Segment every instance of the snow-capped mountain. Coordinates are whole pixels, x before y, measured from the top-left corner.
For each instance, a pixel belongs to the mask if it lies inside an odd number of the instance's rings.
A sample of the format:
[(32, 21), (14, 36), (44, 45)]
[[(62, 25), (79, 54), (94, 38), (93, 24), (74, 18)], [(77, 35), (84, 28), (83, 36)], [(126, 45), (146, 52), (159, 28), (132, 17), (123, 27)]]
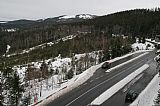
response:
[(75, 18), (84, 19), (92, 19), (96, 17), (95, 15), (85, 14), (81, 14), (77, 15), (69, 15), (71, 16), (67, 15), (65, 15), (58, 18), (60, 19), (71, 19)]
[(52, 24), (67, 23), (76, 22), (80, 22), (87, 19), (92, 19), (98, 16), (94, 15), (86, 14), (80, 14), (78, 15), (70, 15), (70, 16), (68, 15), (64, 15), (56, 17), (43, 19), (35, 20), (29, 20), (25, 19), (10, 21), (0, 21), (0, 27), (2, 27), (6, 29), (6, 28), (8, 29), (19, 28), (24, 27), (28, 27), (41, 24), (45, 25), (46, 24)]
[(7, 21), (0, 21), (0, 24), (7, 23)]

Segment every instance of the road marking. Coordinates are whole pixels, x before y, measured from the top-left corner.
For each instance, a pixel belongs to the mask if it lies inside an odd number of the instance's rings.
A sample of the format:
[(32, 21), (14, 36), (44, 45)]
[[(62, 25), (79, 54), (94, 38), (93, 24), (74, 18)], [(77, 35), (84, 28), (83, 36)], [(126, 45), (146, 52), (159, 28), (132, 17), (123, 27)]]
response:
[(99, 76), (102, 77), (103, 77), (103, 75)]
[(95, 81), (93, 80), (89, 81), (91, 82)]
[[(133, 66), (128, 68), (124, 70), (112, 77), (100, 83), (94, 87), (85, 92), (78, 97), (76, 98), (66, 105), (67, 106), (71, 105), (71, 104), (86, 94), (94, 89), (107, 82), (116, 77), (125, 72), (127, 71), (125, 70), (128, 70), (134, 67), (138, 64), (139, 64), (143, 61), (145, 60), (140, 60), (142, 61), (137, 62), (137, 64), (133, 65)], [(144, 64), (145, 64), (145, 63), (144, 62)]]
[(100, 78), (101, 77), (97, 77), (96, 80)]
[(152, 60), (149, 60), (146, 62), (151, 63)]
[(87, 83), (82, 84), (85, 85), (87, 85)]

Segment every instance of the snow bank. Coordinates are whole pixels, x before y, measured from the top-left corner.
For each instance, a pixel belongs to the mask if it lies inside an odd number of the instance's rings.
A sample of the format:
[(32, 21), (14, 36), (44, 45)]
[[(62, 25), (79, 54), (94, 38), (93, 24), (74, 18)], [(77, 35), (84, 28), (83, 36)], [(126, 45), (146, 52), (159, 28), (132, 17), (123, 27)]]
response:
[(148, 85), (140, 94), (137, 98), (130, 106), (153, 106), (154, 105), (154, 101), (157, 96), (158, 92), (158, 91), (160, 87), (159, 82), (160, 84), (160, 77), (157, 77), (160, 75), (157, 74)]
[(121, 89), (131, 81), (138, 75), (140, 74), (150, 66), (147, 64), (144, 65), (129, 75), (122, 80), (117, 83), (103, 93), (93, 101), (92, 101), (91, 105), (100, 105), (107, 100)]

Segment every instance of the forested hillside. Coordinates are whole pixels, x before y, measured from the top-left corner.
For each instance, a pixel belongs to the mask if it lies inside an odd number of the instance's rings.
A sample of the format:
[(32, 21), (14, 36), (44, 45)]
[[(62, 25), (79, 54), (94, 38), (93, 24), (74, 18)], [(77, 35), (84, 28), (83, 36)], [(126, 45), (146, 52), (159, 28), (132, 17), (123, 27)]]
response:
[[(17, 56), (10, 57), (10, 62), (17, 63), (21, 63), (21, 60), (30, 61), (41, 60), (52, 57), (56, 56), (61, 53), (63, 57), (68, 56), (71, 52), (78, 53), (90, 52), (92, 51), (101, 50), (108, 51), (111, 47), (117, 43), (111, 43), (113, 39), (117, 42), (122, 44), (111, 48), (121, 49), (121, 47), (128, 47), (125, 49), (129, 49), (129, 45), (134, 41), (135, 41), (134, 36), (140, 37), (153, 37), (158, 34), (160, 34), (160, 8), (150, 9), (139, 9), (120, 12), (99, 17), (93, 19), (89, 19), (78, 22), (61, 23), (57, 24), (50, 22), (49, 24), (41, 23), (40, 25), (36, 24), (31, 27), (19, 28), (14, 31), (6, 31), (5, 27), (1, 26), (0, 35), (0, 54), (2, 55), (5, 53), (7, 44), (11, 46), (8, 54), (13, 53), (18, 53), (25, 49), (33, 47), (43, 43), (46, 47), (39, 48), (28, 53), (18, 56), (20, 60), (16, 60)], [(64, 42), (59, 39), (73, 34), (76, 38)], [(57, 44), (50, 46), (47, 45), (47, 42), (56, 42), (57, 39), (61, 41)], [(116, 41), (114, 38), (113, 35), (119, 36)], [(129, 37), (127, 39), (119, 40), (125, 36)], [(127, 43), (121, 43), (125, 41)], [(66, 51), (63, 54), (62, 51)]]
[(107, 33), (112, 34), (112, 33), (123, 34), (135, 36), (145, 36), (145, 37), (149, 36), (151, 37), (157, 34), (160, 34), (160, 8), (157, 8), (153, 9), (140, 9), (125, 11), (112, 14), (105, 16), (99, 17), (90, 21), (85, 22), (88, 24), (94, 25), (96, 30), (97, 26), (101, 30)]
[(7, 44), (11, 46), (11, 48), (10, 52), (14, 52), (18, 50), (22, 50), (28, 48), (29, 48), (42, 43), (51, 41), (70, 35), (79, 34), (79, 32), (91, 32), (92, 35), (96, 35), (99, 36), (103, 34), (105, 36), (111, 36), (111, 34), (122, 34), (132, 36), (138, 36), (153, 37), (158, 34), (160, 33), (160, 8), (150, 10), (148, 9), (139, 9), (120, 12), (108, 15), (99, 17), (89, 20), (84, 20), (81, 22), (75, 22), (63, 24), (52, 24), (51, 20), (49, 24), (33, 25), (32, 27), (28, 27), (24, 29), (20, 29), (14, 32), (10, 32), (4, 31), (3, 27), (1, 27), (0, 34), (1, 52), (2, 55), (5, 50), (5, 45)]

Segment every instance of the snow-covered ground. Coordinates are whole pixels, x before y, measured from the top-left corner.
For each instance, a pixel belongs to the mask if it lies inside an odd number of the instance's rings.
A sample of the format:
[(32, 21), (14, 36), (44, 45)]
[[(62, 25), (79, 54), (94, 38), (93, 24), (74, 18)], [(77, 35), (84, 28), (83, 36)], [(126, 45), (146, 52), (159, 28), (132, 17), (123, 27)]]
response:
[[(93, 101), (92, 100), (91, 105), (100, 105), (107, 100), (112, 96), (126, 85), (140, 74), (150, 66), (147, 64), (144, 65), (129, 75), (114, 85), (99, 96)], [(116, 77), (115, 75), (114, 77)], [(107, 80), (106, 81), (107, 83)]]
[(61, 19), (66, 19), (75, 18), (75, 15), (63, 15), (65, 16), (58, 18)]
[(15, 32), (17, 30), (15, 29), (7, 29), (4, 31), (11, 32)]
[(130, 106), (154, 106), (154, 104), (155, 106), (154, 101), (157, 97), (160, 86), (159, 84), (160, 82), (160, 77), (157, 77), (160, 75), (157, 74), (147, 86), (140, 94), (137, 98)]
[[(58, 69), (62, 69), (64, 67), (68, 70), (70, 67), (69, 63), (70, 65), (71, 62), (71, 58), (66, 58), (60, 59), (62, 58), (58, 58), (54, 61), (52, 61), (52, 59), (45, 60), (45, 63), (51, 62), (49, 66), (49, 68), (54, 70)], [(28, 64), (26, 64), (24, 65), (18, 65), (13, 67), (13, 69), (17, 71), (18, 72), (21, 79), (24, 79), (25, 75), (25, 71), (27, 70), (28, 66)], [(31, 67), (33, 68), (40, 69), (41, 65), (42, 65), (43, 61), (38, 61), (40, 62), (36, 62), (28, 63), (33, 66)]]
[[(36, 99), (36, 101), (40, 101), (52, 94), (59, 91), (61, 89), (65, 87), (70, 85), (71, 84), (75, 83), (76, 80), (80, 77), (86, 76), (82, 79), (80, 81), (86, 80), (92, 75), (92, 73), (91, 68), (93, 71), (97, 69), (96, 66), (89, 68), (90, 71), (87, 71), (87, 70), (81, 74), (77, 75), (74, 72), (74, 76), (73, 78), (69, 80), (64, 80), (66, 73), (62, 72), (63, 69), (65, 69), (67, 73), (71, 68), (71, 62), (72, 58), (61, 58), (61, 54), (53, 59), (49, 59), (44, 61), (32, 62), (27, 64), (14, 66), (13, 69), (13, 70), (17, 71), (19, 75), (22, 82), (24, 82), (25, 74), (25, 73), (29, 66), (32, 68), (38, 70), (36, 71), (40, 70), (41, 65), (45, 62), (48, 66), (48, 70), (54, 70), (54, 73), (57, 69), (58, 71), (58, 73), (50, 77), (46, 80), (39, 82), (38, 79), (32, 80), (29, 82), (32, 87), (28, 87), (27, 86), (26, 91), (28, 91), (23, 94), (26, 95), (30, 92), (32, 96), (31, 103), (34, 103), (36, 97)], [(88, 55), (87, 57), (96, 59), (95, 60), (95, 64), (97, 64), (99, 59), (97, 53), (99, 53), (99, 51), (94, 51), (90, 53), (78, 54), (77, 53), (74, 57), (77, 62), (81, 59), (82, 62), (85, 57), (87, 55)], [(85, 65), (85, 63), (81, 63), (82, 66), (80, 67), (84, 67)], [(41, 97), (40, 94), (40, 88), (41, 90)], [(39, 87), (42, 85), (42, 88)], [(32, 95), (37, 95), (35, 98), (35, 96)], [(77, 81), (76, 84), (78, 84)], [(48, 87), (45, 86), (47, 85)], [(46, 84), (47, 83), (49, 84)], [(62, 84), (59, 84), (60, 83)]]
[(141, 50), (147, 50), (145, 49), (150, 50), (155, 48), (155, 47), (152, 43), (146, 42), (144, 44), (142, 43), (137, 43), (139, 42), (132, 44), (132, 47), (134, 51)]
[[(58, 97), (64, 94), (65, 93), (66, 93), (73, 89), (82, 84), (90, 78), (98, 68), (100, 68), (102, 64), (98, 64), (100, 65), (93, 66), (88, 69), (81, 74), (78, 75), (73, 78), (67, 82), (62, 84), (61, 87), (56, 90), (51, 90), (51, 91), (47, 93), (48, 92), (44, 93), (47, 95), (42, 98), (39, 99), (44, 101), (42, 101), (42, 102), (37, 105), (42, 106), (43, 106), (48, 103), (52, 101)], [(47, 98), (48, 97), (50, 98)]]
[(10, 45), (7, 45), (6, 51), (4, 55), (2, 56), (6, 56), (6, 53), (8, 53), (11, 47)]
[(156, 40), (148, 39), (145, 40), (148, 42), (150, 42), (160, 44), (160, 42), (156, 42)]

